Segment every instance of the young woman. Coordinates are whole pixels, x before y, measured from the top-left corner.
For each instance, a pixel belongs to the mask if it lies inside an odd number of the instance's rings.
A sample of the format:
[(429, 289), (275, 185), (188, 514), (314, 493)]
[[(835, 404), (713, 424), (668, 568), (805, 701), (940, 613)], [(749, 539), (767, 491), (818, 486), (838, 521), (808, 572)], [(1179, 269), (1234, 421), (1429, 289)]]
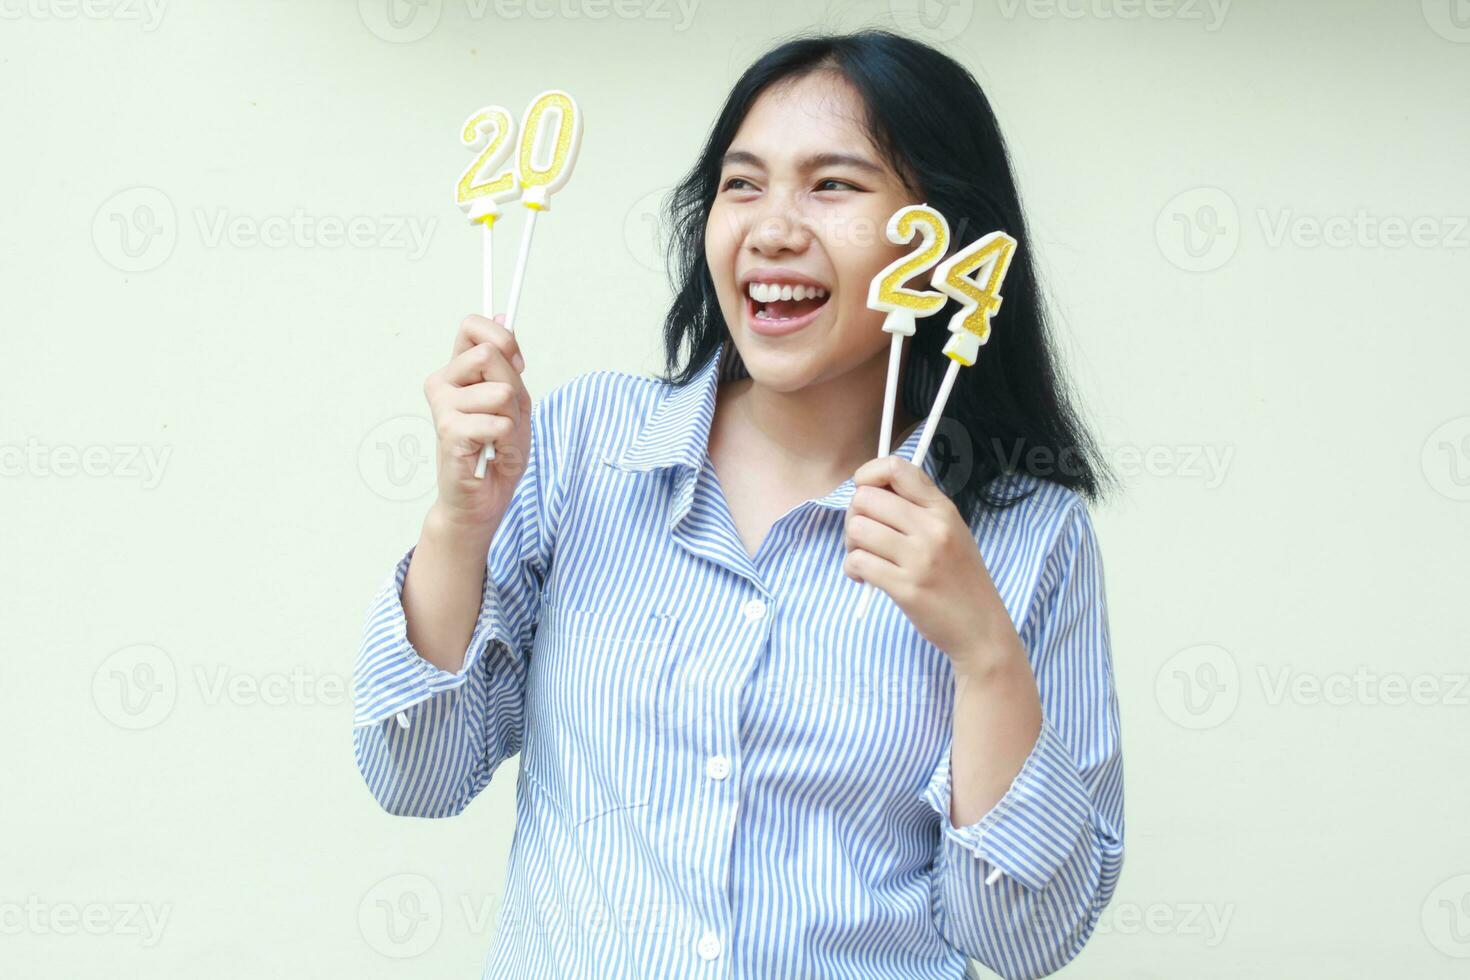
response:
[[(1045, 976), (1078, 955), (1112, 893), (1123, 861), (1122, 759), (1101, 564), (1085, 501), (1102, 486), (1094, 448), (1068, 405), (1048, 342), (1021, 208), (997, 122), (972, 76), (940, 52), (887, 32), (794, 40), (761, 57), (737, 82), (697, 162), (672, 199), (676, 298), (664, 326), (669, 378), (596, 370), (561, 384), (533, 406), (516, 340), (495, 320), (472, 316), (461, 323), (452, 358), (425, 385), (439, 435), (437, 501), (370, 613), (356, 671), (355, 758), (374, 796), (390, 813), (438, 818), (460, 813), (510, 755), (520, 754), (516, 826), (503, 905), (486, 977), (961, 977), (971, 956), (1007, 978)], [(1019, 240), (990, 340), (949, 397), (946, 450), (910, 464), (943, 367), (950, 308), (924, 320), (905, 348), (894, 456), (875, 457), (890, 338), (865, 302), (870, 279), (909, 248), (889, 244), (882, 230), (896, 208), (923, 201), (946, 215), (958, 246), (998, 228)], [(498, 448), (487, 480), (472, 477), (484, 442)], [(855, 615), (866, 582), (878, 590), (864, 617)]]

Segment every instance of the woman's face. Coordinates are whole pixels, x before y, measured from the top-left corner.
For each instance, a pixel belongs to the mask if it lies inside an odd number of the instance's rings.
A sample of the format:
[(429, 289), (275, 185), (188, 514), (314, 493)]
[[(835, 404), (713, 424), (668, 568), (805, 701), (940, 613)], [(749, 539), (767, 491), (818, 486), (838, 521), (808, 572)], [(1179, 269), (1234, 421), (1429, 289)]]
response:
[(753, 380), (775, 390), (792, 391), (839, 376), (887, 351), (891, 337), (881, 329), (884, 315), (865, 307), (870, 280), (885, 266), (914, 247), (891, 244), (883, 233), (888, 219), (899, 207), (917, 202), (869, 140), (862, 126), (863, 107), (857, 91), (836, 72), (820, 71), (769, 89), (754, 102), (728, 149), (706, 228), (706, 257), (727, 327)]

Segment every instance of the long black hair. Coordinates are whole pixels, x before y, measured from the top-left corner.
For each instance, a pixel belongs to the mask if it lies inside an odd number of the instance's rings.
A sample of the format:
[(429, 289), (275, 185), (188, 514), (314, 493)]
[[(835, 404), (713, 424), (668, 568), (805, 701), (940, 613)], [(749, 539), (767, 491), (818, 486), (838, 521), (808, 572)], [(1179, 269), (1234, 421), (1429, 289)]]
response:
[[(1005, 509), (1030, 493), (1007, 493), (999, 476), (1019, 471), (1057, 482), (1095, 501), (1112, 482), (1097, 447), (1072, 406), (1069, 391), (1056, 366), (1023, 213), (1005, 143), (988, 101), (973, 76), (952, 58), (922, 43), (885, 30), (869, 30), (854, 34), (805, 36), (781, 44), (753, 63), (734, 85), (695, 165), (668, 196), (669, 266), (675, 297), (663, 324), (667, 383), (685, 385), (729, 337), (705, 255), (705, 228), (718, 189), (723, 157), (753, 103), (769, 86), (822, 70), (836, 70), (856, 89), (866, 106), (865, 129), (878, 150), (920, 200), (944, 214), (957, 246), (999, 228), (1019, 242), (1001, 290), (1003, 302), (975, 365), (960, 372), (943, 414), (957, 421), (968, 439), (971, 466), (965, 480), (939, 481), (967, 521), (990, 509)], [(940, 313), (921, 319), (915, 335), (907, 341), (903, 397), (911, 415), (926, 417), (949, 358), (943, 354), (950, 316), (959, 308), (952, 299)]]

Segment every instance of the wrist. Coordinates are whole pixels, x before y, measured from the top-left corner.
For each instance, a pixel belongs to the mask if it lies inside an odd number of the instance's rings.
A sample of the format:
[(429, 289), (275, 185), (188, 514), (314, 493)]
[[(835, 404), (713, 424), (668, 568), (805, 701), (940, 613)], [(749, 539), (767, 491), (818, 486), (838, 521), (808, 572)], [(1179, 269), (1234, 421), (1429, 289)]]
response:
[(1030, 669), (1022, 642), (1006, 616), (1004, 621), (994, 629), (976, 633), (965, 647), (951, 653), (950, 658), (956, 676), (963, 676), (978, 680), (987, 680), (1021, 667), (1029, 673)]
[(425, 517), (421, 531), (421, 538), (432, 542), (439, 550), (472, 557), (482, 563), (500, 522), (500, 515), (487, 516), (465, 513), (446, 506), (441, 500), (435, 500)]

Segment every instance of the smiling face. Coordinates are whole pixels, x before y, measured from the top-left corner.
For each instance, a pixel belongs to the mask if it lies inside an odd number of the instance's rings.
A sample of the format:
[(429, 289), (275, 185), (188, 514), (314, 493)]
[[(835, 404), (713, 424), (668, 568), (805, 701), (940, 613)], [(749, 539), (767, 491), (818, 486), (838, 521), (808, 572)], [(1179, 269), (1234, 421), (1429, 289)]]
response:
[(779, 391), (794, 391), (838, 376), (887, 352), (891, 337), (881, 329), (884, 315), (865, 306), (870, 281), (882, 268), (912, 248), (889, 243), (883, 232), (889, 216), (905, 204), (918, 203), (864, 132), (862, 102), (856, 90), (836, 72), (819, 71), (766, 90), (752, 105), (727, 151), (706, 229), (706, 257), (722, 312), (735, 345), (755, 382)]

